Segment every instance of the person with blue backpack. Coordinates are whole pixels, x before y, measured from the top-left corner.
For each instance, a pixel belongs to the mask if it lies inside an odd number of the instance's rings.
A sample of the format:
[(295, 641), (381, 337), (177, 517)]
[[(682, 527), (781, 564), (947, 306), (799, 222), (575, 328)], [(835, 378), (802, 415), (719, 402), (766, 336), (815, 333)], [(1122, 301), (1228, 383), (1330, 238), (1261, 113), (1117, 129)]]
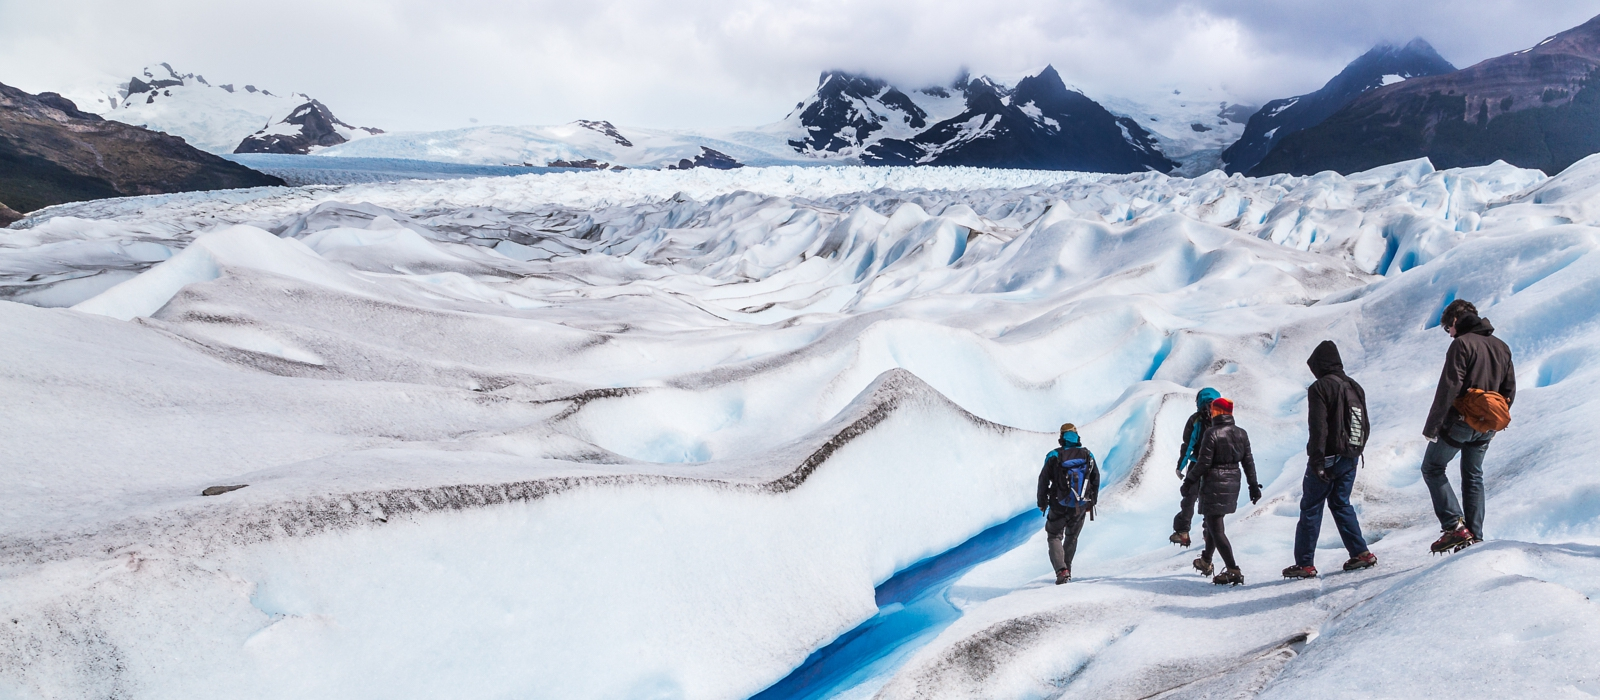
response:
[(1056, 576), (1056, 585), (1065, 584), (1071, 577), (1071, 568), (1079, 536), (1086, 520), (1091, 519), (1098, 496), (1100, 476), (1094, 454), (1081, 445), (1081, 439), (1074, 424), (1066, 423), (1060, 427), (1059, 447), (1048, 453), (1038, 480), (1037, 505), (1046, 518), (1045, 530), (1047, 535), (1049, 557)]
[[(1176, 471), (1179, 479), (1184, 480), (1186, 468), (1193, 464), (1204, 433), (1211, 425), (1211, 402), (1222, 396), (1215, 388), (1207, 387), (1199, 390), (1196, 400), (1197, 411), (1188, 418), (1183, 430), (1183, 439)], [(1173, 520), (1173, 533), (1168, 540), (1185, 548), (1191, 545), (1190, 533), (1193, 521), (1195, 504), (1199, 494), (1197, 490), (1184, 488), (1180, 486), (1180, 510)]]

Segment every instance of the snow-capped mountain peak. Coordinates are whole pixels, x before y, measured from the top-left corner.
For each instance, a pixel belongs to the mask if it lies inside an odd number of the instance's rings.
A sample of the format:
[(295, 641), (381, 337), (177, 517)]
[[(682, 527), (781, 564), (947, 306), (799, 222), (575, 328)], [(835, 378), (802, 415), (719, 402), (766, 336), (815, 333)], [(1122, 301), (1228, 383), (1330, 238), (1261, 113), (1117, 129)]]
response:
[(881, 80), (840, 71), (825, 71), (820, 75), (817, 90), (812, 96), (798, 104), (785, 121), (799, 128), (800, 134), (789, 142), (795, 150), (808, 155), (828, 154), (854, 157), (871, 144), (885, 137), (910, 136), (927, 125), (928, 113), (905, 93)]
[(234, 153), (271, 153), (306, 154), (316, 149), (334, 146), (362, 137), (383, 133), (380, 129), (352, 126), (340, 120), (321, 102), (307, 97), (307, 101), (294, 109), (289, 115), (242, 140)]
[(116, 86), (77, 92), (71, 96), (88, 111), (109, 119), (141, 126), (181, 137), (195, 147), (214, 153), (251, 152), (299, 153), (378, 133), (377, 129), (354, 127), (339, 121), (325, 105), (308, 95), (294, 92), (279, 94), (254, 84), (216, 83), (197, 73), (185, 73), (164, 62), (147, 66)]

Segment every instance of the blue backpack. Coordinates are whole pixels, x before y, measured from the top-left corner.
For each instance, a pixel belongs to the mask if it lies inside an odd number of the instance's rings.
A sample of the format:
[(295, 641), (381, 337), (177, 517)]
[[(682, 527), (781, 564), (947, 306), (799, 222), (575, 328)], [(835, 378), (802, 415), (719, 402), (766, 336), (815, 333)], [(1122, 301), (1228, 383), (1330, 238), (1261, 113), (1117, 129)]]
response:
[(1058, 502), (1062, 506), (1070, 508), (1082, 508), (1092, 504), (1088, 491), (1089, 486), (1088, 481), (1091, 467), (1092, 453), (1082, 448), (1076, 448), (1086, 456), (1067, 459), (1059, 450), (1055, 452), (1058, 461), (1057, 474), (1058, 483), (1062, 486), (1065, 494)]

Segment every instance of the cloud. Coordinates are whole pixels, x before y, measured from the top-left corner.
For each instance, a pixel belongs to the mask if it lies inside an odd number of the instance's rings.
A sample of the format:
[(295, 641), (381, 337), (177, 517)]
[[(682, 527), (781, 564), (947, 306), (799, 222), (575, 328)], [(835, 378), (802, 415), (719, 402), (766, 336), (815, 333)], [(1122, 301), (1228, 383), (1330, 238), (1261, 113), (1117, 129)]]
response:
[(1013, 78), (1049, 63), (1089, 94), (1136, 96), (1171, 86), (1224, 87), (1242, 100), (1257, 101), (1313, 90), (1376, 41), (1425, 37), (1458, 66), (1524, 47), (1588, 19), (1595, 6), (1576, 1), (1432, 0), (1398, 3), (1387, 0), (1090, 0), (957, 2), (953, 0), (747, 0), (570, 2), (489, 0), (278, 0), (270, 4), (197, 0), (0, 0), (0, 80), (31, 91), (68, 90), (90, 82), (123, 79), (144, 65), (163, 60), (212, 79), (315, 94), (347, 121), (393, 129), (433, 129), (466, 126), (473, 117), (484, 123), (535, 124), (595, 117), (640, 126), (754, 125), (778, 120), (813, 88), (818, 71), (835, 68), (872, 73), (906, 84), (946, 82), (961, 69)]

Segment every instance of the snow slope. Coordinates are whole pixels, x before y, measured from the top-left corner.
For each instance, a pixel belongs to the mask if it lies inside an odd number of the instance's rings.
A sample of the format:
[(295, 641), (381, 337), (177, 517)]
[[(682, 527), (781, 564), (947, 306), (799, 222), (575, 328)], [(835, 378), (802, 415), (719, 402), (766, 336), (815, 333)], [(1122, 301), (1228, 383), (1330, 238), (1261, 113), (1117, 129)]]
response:
[[(931, 589), (954, 613), (860, 660), (885, 660), (806, 691), (820, 697), (1194, 697), (1225, 692), (1297, 697), (1574, 694), (1600, 681), (1581, 655), (1594, 641), (1593, 576), (1600, 563), (1600, 486), (1581, 436), (1597, 411), (1600, 160), (1590, 158), (1555, 178), (1503, 165), (1439, 172), (1420, 160), (1345, 177), (1112, 176), (948, 168), (749, 168), (733, 170), (591, 172), (165, 195), (52, 206), (0, 233), (0, 295), (29, 304), (0, 303), (0, 472), (0, 619), (0, 697), (748, 697), (778, 682), (841, 634), (914, 603), (873, 587), (1030, 509), (1039, 461), (1062, 421), (1076, 421), (1107, 473), (1106, 498), (1081, 547), (1073, 585), (1053, 587), (1039, 536)], [(1436, 529), (1419, 476), (1420, 425), (1447, 340), (1432, 321), (1454, 297), (1474, 299), (1516, 354), (1523, 393), (1487, 461), (1491, 542), (1443, 560), (1423, 554)], [(1304, 437), (1305, 356), (1330, 337), (1367, 391), (1376, 420), (1357, 499), (1380, 567), (1302, 583), (1271, 578), (1289, 559)], [(1235, 399), (1255, 445), (1267, 497), (1229, 522), (1250, 585), (1221, 590), (1184, 572), (1190, 556), (1164, 543), (1176, 497), (1176, 436), (1197, 388), (1210, 385)], [(1330, 525), (1319, 565), (1343, 561)], [(210, 498), (207, 486), (248, 485)]]
[(1095, 97), (1117, 116), (1130, 117), (1152, 134), (1163, 155), (1181, 164), (1170, 174), (1194, 177), (1222, 167), (1222, 151), (1236, 142), (1244, 133), (1246, 121), (1255, 108), (1239, 102), (1236, 96), (1218, 87), (1190, 87), (1186, 89), (1167, 89), (1151, 93)]

